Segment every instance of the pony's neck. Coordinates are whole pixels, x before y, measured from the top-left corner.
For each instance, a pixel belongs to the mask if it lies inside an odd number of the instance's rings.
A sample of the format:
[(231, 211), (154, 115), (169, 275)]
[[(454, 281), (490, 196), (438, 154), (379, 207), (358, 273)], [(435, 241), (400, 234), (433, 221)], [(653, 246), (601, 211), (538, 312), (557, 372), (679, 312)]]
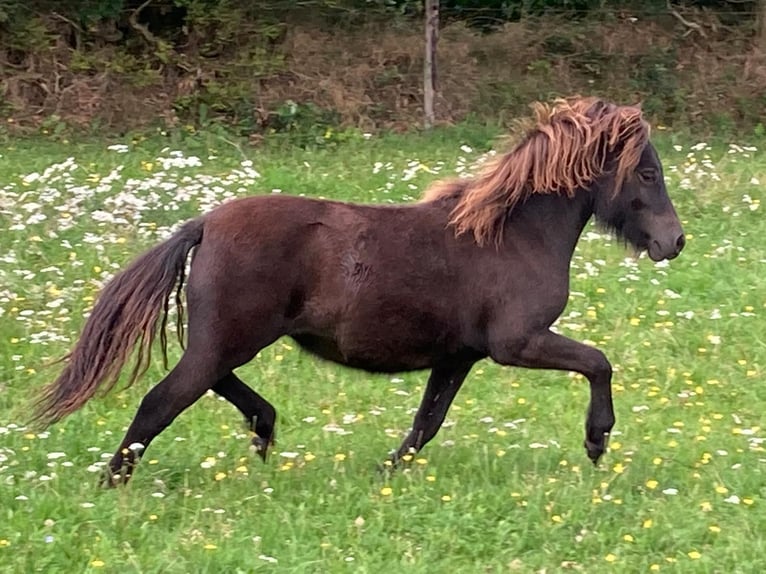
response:
[(545, 246), (545, 251), (560, 259), (565, 258), (567, 262), (571, 258), (578, 240), (586, 224), (594, 213), (593, 193), (585, 190), (578, 190), (572, 198), (554, 194), (530, 196), (527, 200), (515, 207), (506, 223), (504, 233), (504, 243), (518, 242), (520, 236), (524, 238), (534, 237), (536, 242)]

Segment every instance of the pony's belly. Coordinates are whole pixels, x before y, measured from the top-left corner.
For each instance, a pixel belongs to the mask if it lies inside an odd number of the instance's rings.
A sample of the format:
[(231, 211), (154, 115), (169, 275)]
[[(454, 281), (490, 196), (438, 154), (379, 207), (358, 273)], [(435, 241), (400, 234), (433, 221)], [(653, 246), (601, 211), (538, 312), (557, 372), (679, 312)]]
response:
[(304, 350), (324, 359), (347, 366), (371, 372), (392, 373), (430, 368), (434, 362), (434, 353), (430, 350), (426, 351), (411, 347), (404, 342), (388, 341), (355, 341), (353, 345), (342, 346), (333, 338), (307, 334), (295, 334), (291, 336)]

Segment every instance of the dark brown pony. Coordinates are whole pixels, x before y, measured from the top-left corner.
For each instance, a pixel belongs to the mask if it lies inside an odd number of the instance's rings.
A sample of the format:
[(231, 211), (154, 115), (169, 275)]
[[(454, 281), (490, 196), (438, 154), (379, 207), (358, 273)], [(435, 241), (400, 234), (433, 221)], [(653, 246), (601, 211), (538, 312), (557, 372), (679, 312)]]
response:
[(60, 377), (44, 390), (36, 416), (49, 424), (77, 410), (101, 388), (111, 389), (136, 345), (138, 358), (127, 384), (132, 384), (148, 367), (151, 346), (159, 327), (163, 353), (166, 357), (165, 325), (170, 297), (174, 295), (180, 311), (186, 257), (194, 249), (186, 293), (188, 308), (188, 344), (177, 366), (147, 394), (110, 464), (108, 482), (127, 481), (143, 449), (184, 410), (210, 389), (237, 406), (256, 435), (254, 442), (264, 460), (274, 434), (275, 408), (232, 372), (282, 336), (289, 336), (310, 353), (346, 366), (381, 373), (431, 369), (427, 386), (410, 432), (390, 461), (396, 463), (404, 454), (421, 449), (438, 431), (453, 399), (475, 362), (488, 357), (503, 365), (581, 372), (590, 381), (591, 397), (585, 425), (585, 447), (594, 464), (602, 454), (615, 421), (611, 393), (612, 367), (602, 352), (549, 330), (567, 304), (570, 259), (581, 231), (591, 216), (637, 250), (646, 250), (653, 261), (677, 257), (684, 245), (684, 234), (665, 187), (662, 169), (640, 109), (591, 98), (557, 101), (553, 106), (537, 105), (535, 122), (511, 150), (501, 155), (476, 178), (437, 183), (419, 203), (391, 206), (360, 205), (287, 196), (260, 196), (235, 200), (185, 224), (174, 236), (140, 256), (104, 288)]

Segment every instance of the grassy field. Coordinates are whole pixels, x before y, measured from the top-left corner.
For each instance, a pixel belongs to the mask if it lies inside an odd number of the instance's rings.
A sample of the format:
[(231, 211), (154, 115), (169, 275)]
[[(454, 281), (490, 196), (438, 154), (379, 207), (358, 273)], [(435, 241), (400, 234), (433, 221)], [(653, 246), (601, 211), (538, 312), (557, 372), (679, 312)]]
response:
[(363, 572), (657, 572), (757, 573), (766, 570), (766, 436), (765, 223), (761, 206), (766, 182), (766, 141), (700, 143), (686, 136), (655, 130), (671, 193), (689, 239), (684, 253), (668, 265), (630, 259), (622, 247), (588, 226), (572, 261), (572, 296), (557, 329), (603, 349), (615, 366), (614, 393), (617, 423), (609, 452), (595, 468), (581, 447), (588, 386), (578, 375), (502, 368), (487, 361), (476, 366), (455, 402), (443, 429), (406, 472), (384, 477), (375, 468), (408, 430), (427, 375), (371, 376), (315, 361), (283, 339), (237, 372), (278, 408), (277, 446), (265, 465), (249, 450), (249, 434), (233, 406), (208, 395), (181, 416), (151, 446), (127, 489), (98, 490), (98, 474), (117, 446), (144, 392), (164, 375), (159, 356), (141, 383), (98, 400), (43, 433), (26, 428), (29, 401), (59, 370), (45, 364), (69, 350), (100, 287), (107, 278), (184, 219), (236, 195), (278, 192), (373, 202), (413, 201), (432, 179), (467, 170), (492, 145), (491, 130), (466, 126), (423, 135), (375, 137), (323, 151), (277, 148), (239, 150), (223, 140), (199, 136), (172, 143), (158, 139), (80, 144), (21, 142), (0, 149), (0, 564), (2, 572)]

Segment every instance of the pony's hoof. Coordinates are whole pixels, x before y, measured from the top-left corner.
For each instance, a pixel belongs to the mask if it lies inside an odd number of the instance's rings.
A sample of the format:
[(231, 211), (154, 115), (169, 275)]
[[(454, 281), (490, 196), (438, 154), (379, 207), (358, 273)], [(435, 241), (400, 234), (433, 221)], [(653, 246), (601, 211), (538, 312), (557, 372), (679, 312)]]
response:
[(594, 465), (597, 465), (599, 460), (606, 450), (607, 435), (605, 434), (600, 444), (594, 443), (587, 439), (584, 442), (584, 446), (586, 450), (588, 458), (591, 460)]
[(252, 440), (252, 445), (256, 454), (260, 457), (265, 464), (268, 453), (269, 447), (271, 445), (271, 441), (263, 438), (259, 436), (254, 436)]
[(106, 489), (113, 489), (125, 484), (130, 480), (131, 476), (130, 474), (124, 471), (119, 472), (115, 472), (108, 468), (101, 476), (99, 482), (99, 487)]
[(394, 472), (397, 468), (397, 462), (392, 458), (391, 458), (384, 461), (383, 463), (376, 465), (376, 469), (379, 475), (386, 476)]

